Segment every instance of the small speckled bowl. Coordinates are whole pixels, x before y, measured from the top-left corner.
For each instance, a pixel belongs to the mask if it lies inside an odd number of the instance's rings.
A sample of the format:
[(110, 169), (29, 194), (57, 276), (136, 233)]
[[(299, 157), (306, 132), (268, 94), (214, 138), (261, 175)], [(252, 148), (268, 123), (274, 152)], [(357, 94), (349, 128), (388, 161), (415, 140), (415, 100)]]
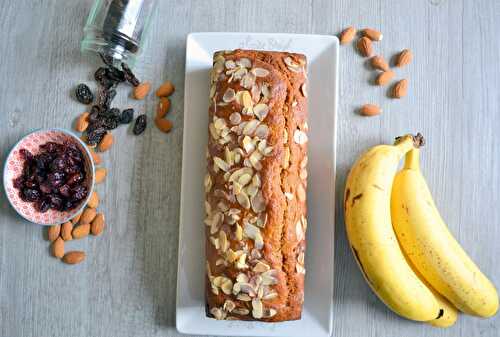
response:
[[(3, 179), (5, 192), (10, 203), (20, 216), (31, 222), (42, 225), (50, 225), (63, 223), (69, 220), (75, 216), (84, 208), (88, 201), (92, 192), (94, 184), (94, 164), (90, 153), (86, 145), (74, 134), (70, 131), (62, 129), (46, 129), (35, 131), (23, 137), (11, 150), (6, 160), (4, 167)], [(58, 211), (50, 209), (46, 212), (42, 213), (36, 210), (35, 203), (23, 201), (19, 195), (19, 190), (13, 187), (13, 180), (18, 177), (22, 173), (24, 161), (20, 154), (20, 149), (26, 149), (35, 155), (39, 153), (39, 146), (50, 141), (60, 143), (69, 141), (77, 145), (83, 154), (85, 166), (86, 177), (83, 184), (89, 190), (87, 198), (81, 201), (80, 205), (69, 211)]]

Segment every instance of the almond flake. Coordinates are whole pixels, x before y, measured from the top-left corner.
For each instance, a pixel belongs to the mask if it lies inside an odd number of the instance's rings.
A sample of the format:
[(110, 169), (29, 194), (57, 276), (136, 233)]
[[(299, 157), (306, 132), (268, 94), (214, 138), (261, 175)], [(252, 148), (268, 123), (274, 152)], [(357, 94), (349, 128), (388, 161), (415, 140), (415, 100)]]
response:
[(243, 237), (243, 232), (242, 227), (238, 224), (236, 224), (235, 235), (235, 236), (238, 241), (242, 241)]
[(305, 83), (303, 83), (301, 87), (301, 91), (303, 95), (303, 96), (307, 98), (308, 96), (307, 88), (307, 84)]
[(242, 102), (244, 107), (248, 108), (252, 108), (253, 106), (253, 104), (251, 96), (249, 92), (247, 91), (243, 91), (241, 95), (241, 100)]
[(297, 188), (297, 194), (298, 200), (302, 202), (306, 200), (306, 193), (304, 187), (303, 188), (302, 184), (299, 184)]
[(252, 177), (250, 174), (244, 174), (239, 177), (238, 182), (241, 186), (245, 186), (251, 181)]
[[(233, 310), (232, 313), (235, 314), (244, 316), (249, 314), (251, 312), (248, 309), (244, 308), (237, 308)], [(243, 300), (244, 301), (243, 299), (238, 298), (239, 300)], [(252, 300), (248, 297), (249, 299), (248, 301)], [(244, 296), (249, 296), (247, 295), (246, 295)], [(244, 295), (243, 293), (242, 295)]]
[(254, 68), (250, 71), (253, 73), (258, 77), (267, 77), (269, 75), (269, 71), (263, 68)]
[(221, 158), (214, 156), (216, 157), (213, 157), (214, 162), (219, 168), (225, 172), (229, 171), (230, 170), (230, 166), (223, 160)]
[(238, 202), (242, 207), (246, 209), (250, 209), (250, 201), (248, 197), (245, 193), (238, 193), (236, 196)]
[(259, 213), (265, 210), (266, 208), (266, 203), (264, 199), (261, 191), (258, 191), (256, 195), (252, 197), (251, 202), (252, 210), (257, 213)]
[(220, 320), (224, 320), (226, 316), (226, 313), (222, 310), (219, 308), (212, 308), (211, 307), (210, 312), (214, 317), (215, 319)]
[(252, 66), (250, 59), (246, 58), (241, 58), (235, 62), (238, 65), (242, 67), (249, 68), (253, 67)]
[(294, 135), (294, 139), (295, 143), (300, 144), (298, 145), (302, 145), (306, 143), (307, 143), (308, 139), (307, 134), (304, 132), (300, 130), (295, 130)]
[(294, 197), (293, 193), (288, 192), (284, 192), (285, 197), (289, 200), (293, 200), (294, 198)]
[(212, 185), (212, 179), (210, 175), (211, 174), (206, 174), (204, 181), (205, 192), (207, 193), (210, 192)]
[(254, 113), (257, 118), (262, 121), (263, 120), (265, 119), (269, 111), (269, 107), (268, 105), (263, 103), (256, 104), (253, 108)]
[(305, 180), (307, 177), (308, 176), (307, 171), (306, 169), (301, 169), (300, 174), (299, 172), (299, 177), (303, 180)]
[(303, 268), (305, 267), (299, 264), (296, 264), (296, 269), (297, 273), (301, 274), (305, 274), (306, 272), (305, 268)]
[(254, 265), (253, 271), (258, 273), (262, 273), (268, 271), (270, 269), (269, 265), (266, 264), (260, 261), (259, 260), (255, 266)]
[(300, 219), (296, 224), (296, 235), (297, 241), (302, 241), (304, 238), (304, 234), (302, 226)]
[(234, 125), (238, 125), (241, 121), (241, 115), (237, 112), (233, 112), (229, 117), (229, 121)]
[(231, 312), (235, 309), (236, 306), (234, 302), (230, 300), (226, 300), (223, 306), (224, 311)]
[(253, 134), (260, 123), (259, 120), (254, 119), (249, 121), (248, 121), (244, 128), (243, 127), (242, 133), (245, 135), (253, 135)]
[(224, 94), (222, 98), (223, 101), (227, 103), (231, 102), (236, 99), (236, 94), (233, 88), (228, 88)]
[(263, 307), (262, 302), (258, 299), (253, 299), (252, 302), (252, 316), (257, 319), (258, 319), (262, 318), (263, 314)]
[(246, 88), (247, 89), (251, 89), (255, 83), (256, 77), (253, 73), (247, 73), (247, 74), (243, 76), (240, 83), (242, 87)]
[(236, 68), (236, 63), (232, 60), (227, 60), (225, 63), (226, 70), (227, 69), (232, 69)]

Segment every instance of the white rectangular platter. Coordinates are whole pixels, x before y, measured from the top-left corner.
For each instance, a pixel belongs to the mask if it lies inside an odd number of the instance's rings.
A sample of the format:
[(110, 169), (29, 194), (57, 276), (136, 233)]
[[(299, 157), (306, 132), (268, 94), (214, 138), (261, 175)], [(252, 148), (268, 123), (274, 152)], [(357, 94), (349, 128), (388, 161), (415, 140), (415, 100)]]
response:
[[(193, 33), (188, 35), (186, 53), (183, 151), (180, 216), (176, 314), (176, 326), (178, 331), (186, 334), (244, 336), (330, 336), (332, 331), (333, 272), (334, 256), (334, 203), (337, 99), (338, 91), (338, 40), (335, 36), (289, 34), (234, 33)], [(305, 54), (308, 60), (309, 100), (308, 189), (307, 193), (308, 221), (306, 261), (305, 301), (301, 320), (277, 323), (230, 321), (219, 321), (205, 317), (204, 279), (205, 275), (204, 236), (204, 197), (203, 178), (206, 172), (206, 160), (205, 153), (208, 136), (208, 115), (209, 71), (212, 66), (212, 54), (218, 50), (231, 50), (237, 48), (296, 52)]]

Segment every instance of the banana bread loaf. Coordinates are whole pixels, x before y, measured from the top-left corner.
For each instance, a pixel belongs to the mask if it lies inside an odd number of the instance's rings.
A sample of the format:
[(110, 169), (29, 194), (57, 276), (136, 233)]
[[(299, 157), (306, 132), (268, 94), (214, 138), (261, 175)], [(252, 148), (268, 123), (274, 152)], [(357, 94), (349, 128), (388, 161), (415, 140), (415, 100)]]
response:
[(304, 55), (291, 53), (248, 50), (215, 52), (211, 76), (209, 118), (209, 136), (207, 154), (207, 174), (204, 181), (206, 197), (205, 202), (206, 220), (206, 286), (207, 316), (218, 319), (253, 320), (272, 322), (300, 319), (304, 294), (304, 265), (306, 220), (307, 152), (307, 92), (306, 59)]

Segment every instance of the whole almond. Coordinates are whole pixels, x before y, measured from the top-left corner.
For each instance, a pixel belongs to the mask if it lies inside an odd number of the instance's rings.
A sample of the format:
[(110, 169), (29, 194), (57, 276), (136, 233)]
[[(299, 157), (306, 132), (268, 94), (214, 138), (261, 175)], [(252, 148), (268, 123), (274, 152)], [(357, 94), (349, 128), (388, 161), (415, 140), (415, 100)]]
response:
[(151, 88), (151, 84), (148, 82), (143, 82), (134, 88), (133, 95), (135, 99), (140, 100), (144, 99), (148, 94)]
[(362, 106), (359, 111), (363, 116), (373, 116), (377, 115), (381, 113), (381, 110), (379, 106), (372, 104), (366, 104)]
[(86, 224), (81, 224), (75, 227), (72, 232), (72, 235), (74, 239), (80, 239), (86, 236), (90, 233), (90, 223), (84, 223)]
[(167, 119), (159, 118), (155, 118), (155, 123), (159, 130), (160, 130), (163, 132), (167, 133), (171, 130), (173, 125), (171, 121)]
[(93, 191), (91, 195), (87, 204), (87, 207), (93, 208), (96, 209), (99, 203), (99, 197), (96, 191)]
[(72, 240), (72, 236), (71, 231), (72, 233), (73, 226), (72, 222), (68, 221), (61, 226), (61, 236), (63, 240), (67, 241)]
[(83, 212), (79, 222), (80, 222), (81, 226), (83, 224), (88, 224), (92, 222), (96, 215), (96, 210), (93, 208), (87, 207)]
[(107, 170), (104, 168), (97, 168), (95, 171), (95, 183), (98, 184), (104, 181), (105, 178), (107, 174)]
[(399, 54), (396, 59), (395, 65), (398, 67), (402, 67), (409, 64), (412, 61), (413, 57), (411, 50), (407, 49), (403, 49)]
[(83, 112), (77, 119), (75, 125), (75, 130), (79, 132), (84, 132), (87, 128), (89, 124), (88, 119), (89, 113), (87, 112)]
[(94, 219), (91, 224), (91, 233), (96, 236), (100, 235), (103, 231), (105, 223), (104, 213), (98, 213)]
[(113, 139), (112, 133), (108, 132), (104, 135), (104, 136), (99, 143), (98, 147), (99, 151), (104, 152), (111, 148), (112, 145), (114, 140)]
[(48, 228), (48, 240), (52, 242), (53, 242), (59, 237), (61, 229), (61, 225), (53, 225)]
[(71, 223), (74, 225), (79, 222), (79, 220), (82, 214), (82, 212), (81, 212), (73, 218), (71, 219)]
[(381, 41), (383, 37), (382, 33), (380, 31), (370, 28), (366, 28), (362, 30), (362, 34), (368, 38), (373, 41)]
[(100, 165), (102, 163), (102, 159), (98, 153), (96, 153), (94, 149), (90, 147), (89, 146), (89, 151), (91, 155), (95, 165)]
[(357, 42), (357, 48), (361, 54), (362, 56), (367, 57), (371, 56), (373, 52), (373, 50), (372, 43), (370, 39), (366, 37), (361, 37)]
[(376, 79), (375, 82), (377, 85), (381, 85), (382, 86), (388, 84), (390, 81), (395, 75), (395, 73), (394, 72), (389, 70), (390, 71), (385, 71), (379, 74)]
[(170, 81), (166, 81), (157, 89), (156, 94), (157, 97), (164, 97), (169, 96), (175, 91), (175, 87), (173, 85)]
[(344, 45), (351, 42), (354, 38), (356, 34), (356, 30), (354, 27), (350, 26), (351, 27), (348, 27), (341, 32), (339, 37), (340, 43), (340, 44)]
[(82, 262), (85, 258), (85, 252), (81, 251), (70, 251), (63, 256), (62, 261), (68, 264), (76, 264)]
[(404, 79), (403, 79), (399, 81), (394, 85), (392, 93), (394, 98), (401, 98), (407, 95), (408, 85), (408, 80)]
[(389, 66), (388, 64), (382, 56), (375, 56), (370, 59), (370, 63), (373, 68), (376, 69), (383, 71), (387, 71), (389, 70)]
[(51, 250), (53, 256), (60, 259), (61, 258), (64, 256), (64, 240), (60, 237), (58, 237), (52, 244)]
[(161, 97), (157, 107), (156, 114), (156, 118), (164, 118), (166, 115), (170, 107), (170, 100), (166, 97)]

